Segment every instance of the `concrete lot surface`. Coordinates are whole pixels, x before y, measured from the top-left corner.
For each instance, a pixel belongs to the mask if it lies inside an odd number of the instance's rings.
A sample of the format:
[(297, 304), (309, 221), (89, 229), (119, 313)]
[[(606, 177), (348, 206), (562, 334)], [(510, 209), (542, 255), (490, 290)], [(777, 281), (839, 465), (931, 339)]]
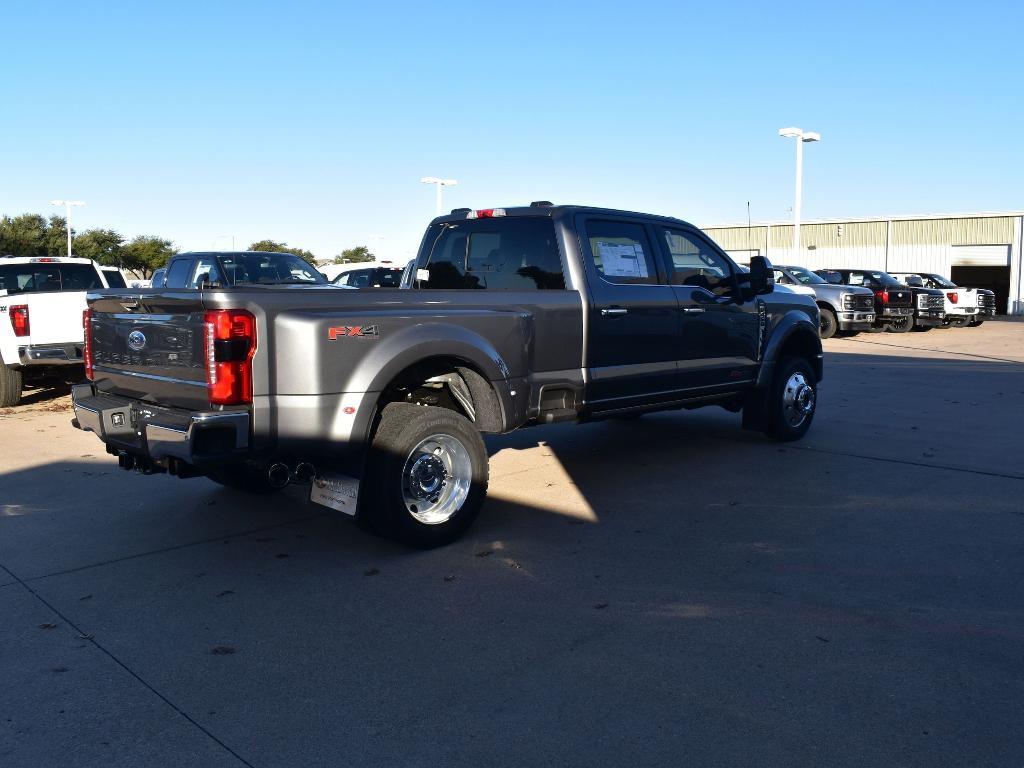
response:
[(93, 436), (71, 429), (67, 398), (39, 392), (0, 420), (0, 766), (540, 766), (593, 765), (1021, 766), (1024, 757), (1024, 324), (990, 322), (979, 328), (830, 340), (817, 420), (803, 443), (780, 445), (739, 429), (739, 417), (716, 408), (617, 422), (539, 428), (493, 439), (491, 499), (467, 539), (441, 550), (416, 553), (377, 539), (305, 502), (298, 488), (272, 498), (246, 498), (203, 479), (184, 481), (122, 473)]

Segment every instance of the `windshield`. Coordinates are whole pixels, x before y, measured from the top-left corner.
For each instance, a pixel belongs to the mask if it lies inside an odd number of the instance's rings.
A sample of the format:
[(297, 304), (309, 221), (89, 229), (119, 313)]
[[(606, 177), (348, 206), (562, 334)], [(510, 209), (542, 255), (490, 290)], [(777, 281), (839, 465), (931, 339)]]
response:
[(803, 285), (825, 284), (828, 282), (816, 274), (803, 268), (797, 267), (787, 267), (786, 270)]
[(937, 288), (954, 288), (958, 287), (955, 283), (937, 274), (927, 273), (922, 273), (921, 275), (924, 279), (927, 286)]
[(323, 284), (327, 282), (326, 278), (308, 262), (292, 254), (251, 252), (253, 253), (230, 253), (219, 255), (219, 261), (227, 283), (234, 286), (246, 284)]
[(887, 287), (900, 287), (905, 285), (904, 283), (885, 272), (870, 272), (865, 274), (870, 275), (871, 279)]

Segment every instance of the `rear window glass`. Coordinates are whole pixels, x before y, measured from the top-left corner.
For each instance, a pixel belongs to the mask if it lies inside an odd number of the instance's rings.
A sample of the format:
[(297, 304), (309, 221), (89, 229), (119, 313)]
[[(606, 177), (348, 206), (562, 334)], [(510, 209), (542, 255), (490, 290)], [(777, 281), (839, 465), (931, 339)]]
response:
[(246, 284), (287, 284), (294, 283), (317, 284), (327, 282), (325, 277), (306, 261), (296, 256), (286, 253), (234, 252), (218, 255), (227, 284), (235, 286)]
[(441, 225), (427, 235), (435, 240), (426, 266), (430, 279), (416, 282), (419, 288), (509, 290), (529, 291), (544, 289), (565, 289), (565, 283), (553, 223), (550, 219), (537, 217), (468, 220)]
[(8, 294), (53, 292), (87, 290), (103, 287), (95, 268), (89, 264), (29, 263), (31, 264), (0, 264), (0, 290), (6, 290)]

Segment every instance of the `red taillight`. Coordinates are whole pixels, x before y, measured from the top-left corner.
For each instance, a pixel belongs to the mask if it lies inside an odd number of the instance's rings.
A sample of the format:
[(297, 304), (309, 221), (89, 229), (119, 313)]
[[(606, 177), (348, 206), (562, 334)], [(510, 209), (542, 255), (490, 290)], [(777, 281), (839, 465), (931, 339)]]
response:
[(94, 380), (93, 363), (92, 340), (91, 315), (91, 310), (87, 309), (83, 311), (83, 360), (86, 378), (90, 380)]
[(951, 303), (956, 304), (958, 303), (958, 292), (947, 292), (947, 297)]
[(884, 290), (879, 290), (874, 292), (876, 296), (882, 304), (889, 304), (889, 296), (888, 291)]
[(472, 210), (467, 214), (467, 218), (473, 219), (476, 218), (486, 218), (501, 217), (506, 215), (505, 209), (499, 208), (494, 208), (490, 209), (484, 209)]
[(211, 404), (232, 405), (252, 402), (252, 361), (256, 348), (256, 325), (254, 316), (246, 310), (214, 310), (204, 314), (204, 343), (208, 396)]
[(28, 305), (13, 305), (9, 307), (9, 314), (10, 320), (15, 336), (20, 337), (30, 336), (30, 324), (29, 309)]

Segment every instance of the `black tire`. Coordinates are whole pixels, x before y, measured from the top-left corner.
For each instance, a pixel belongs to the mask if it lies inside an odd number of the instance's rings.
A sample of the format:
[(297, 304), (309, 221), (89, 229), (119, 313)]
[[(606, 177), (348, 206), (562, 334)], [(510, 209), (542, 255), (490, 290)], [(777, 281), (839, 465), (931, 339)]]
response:
[(894, 333), (906, 333), (913, 329), (915, 324), (913, 315), (900, 316), (902, 317), (898, 320), (892, 321), (886, 324), (885, 329), (887, 332)]
[(826, 307), (820, 307), (819, 333), (822, 340), (834, 337), (838, 329), (838, 323), (836, 315), (832, 310)]
[(953, 327), (960, 328), (968, 327), (971, 323), (970, 319), (966, 317), (958, 317), (950, 320), (950, 323)]
[(21, 398), (23, 385), (23, 376), (21, 370), (8, 367), (0, 359), (0, 407), (12, 407), (18, 404)]
[(234, 490), (254, 495), (263, 495), (277, 492), (279, 489), (270, 485), (266, 472), (247, 464), (239, 464), (237, 465), (227, 465), (206, 473), (206, 477), (215, 483)]
[[(449, 409), (393, 402), (384, 408), (370, 448), (359, 506), (360, 522), (378, 534), (418, 548), (430, 548), (445, 545), (459, 538), (478, 516), (486, 495), (488, 480), (488, 458), (486, 448), (478, 430), (467, 418)], [(435, 437), (448, 444), (430, 452)], [(437, 488), (437, 496), (431, 499), (429, 487)], [(427, 521), (432, 514), (436, 519)]]
[(982, 325), (984, 321), (985, 320), (979, 319), (978, 319), (969, 323), (969, 327), (978, 327)]
[[(797, 440), (803, 437), (810, 427), (816, 411), (817, 399), (817, 382), (811, 366), (808, 361), (802, 358), (787, 358), (780, 361), (776, 369), (767, 400), (764, 404), (765, 434), (775, 440), (785, 442)], [(809, 407), (798, 421), (799, 411)]]
[(923, 326), (914, 324), (916, 325), (911, 329), (915, 332), (926, 332), (932, 330), (934, 326)]

